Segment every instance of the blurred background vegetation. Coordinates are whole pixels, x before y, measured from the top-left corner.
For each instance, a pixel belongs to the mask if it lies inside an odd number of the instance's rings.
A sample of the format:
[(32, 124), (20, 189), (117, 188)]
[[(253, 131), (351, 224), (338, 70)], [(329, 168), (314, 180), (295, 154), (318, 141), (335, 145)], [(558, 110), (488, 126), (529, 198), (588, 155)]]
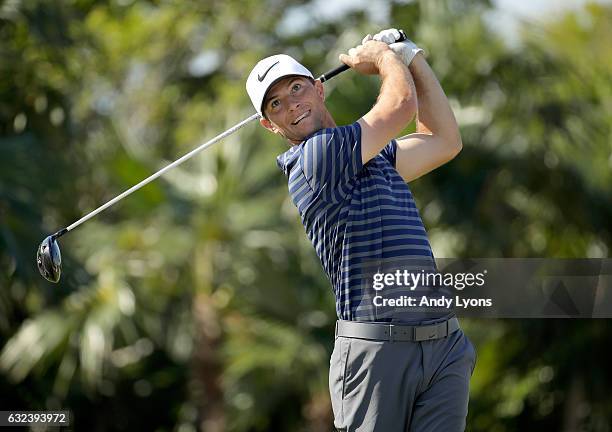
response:
[[(285, 178), (276, 167), (275, 156), (286, 149), (285, 143), (253, 124), (103, 213), (61, 240), (65, 272), (58, 286), (45, 282), (35, 269), (35, 251), (41, 240), (253, 112), (244, 89), (244, 80), (257, 59), (278, 52), (292, 54), (318, 74), (336, 65), (338, 54), (356, 44), (363, 35), (391, 26), (401, 28), (428, 51), (428, 58), (453, 104), (462, 131), (464, 150), (453, 162), (411, 184), (437, 257), (608, 257), (612, 242), (612, 11), (609, 3), (572, 2), (574, 7), (560, 12), (562, 2), (550, 2), (538, 20), (513, 18), (508, 10), (486, 1), (287, 1), (62, 0), (57, 2), (0, 0), (0, 409), (70, 409), (75, 414), (74, 430), (229, 431), (330, 431), (332, 422), (327, 379), (335, 316), (332, 293), (287, 193)], [(464, 320), (463, 327), (478, 348), (478, 362), (472, 381), (468, 431), (611, 431), (612, 415), (611, 328), (607, 320)], [(329, 107), (339, 124), (352, 122), (369, 109), (377, 94), (377, 81), (348, 72), (326, 84)]]

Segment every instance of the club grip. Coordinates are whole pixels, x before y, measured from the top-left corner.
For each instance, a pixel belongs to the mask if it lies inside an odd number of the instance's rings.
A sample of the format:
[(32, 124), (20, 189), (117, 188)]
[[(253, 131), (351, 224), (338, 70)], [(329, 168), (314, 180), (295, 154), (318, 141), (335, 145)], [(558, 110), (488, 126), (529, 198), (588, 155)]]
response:
[[(349, 69), (351, 67), (346, 64), (341, 64), (341, 65), (323, 74), (318, 78), (322, 83)], [(399, 30), (400, 38), (395, 42), (400, 42), (406, 40), (407, 38), (403, 30)]]

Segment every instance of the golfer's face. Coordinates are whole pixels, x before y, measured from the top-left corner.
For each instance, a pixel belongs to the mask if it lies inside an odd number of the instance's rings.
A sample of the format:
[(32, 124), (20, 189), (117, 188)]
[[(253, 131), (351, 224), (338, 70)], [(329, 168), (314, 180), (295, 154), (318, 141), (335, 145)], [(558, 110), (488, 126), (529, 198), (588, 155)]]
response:
[(306, 78), (293, 76), (285, 78), (277, 83), (268, 91), (264, 105), (264, 111), (268, 119), (272, 124), (272, 130), (282, 135), (290, 141), (299, 142), (312, 133), (323, 128), (322, 121), (325, 108), (322, 85), (318, 80), (314, 84)]

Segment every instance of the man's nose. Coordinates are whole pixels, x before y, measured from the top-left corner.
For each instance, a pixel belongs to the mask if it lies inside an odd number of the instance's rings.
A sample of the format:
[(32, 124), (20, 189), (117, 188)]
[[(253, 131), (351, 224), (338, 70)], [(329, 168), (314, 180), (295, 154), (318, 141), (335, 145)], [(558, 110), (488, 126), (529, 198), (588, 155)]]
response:
[(300, 107), (301, 103), (299, 100), (292, 99), (290, 102), (289, 107), (290, 110), (292, 111), (296, 110)]

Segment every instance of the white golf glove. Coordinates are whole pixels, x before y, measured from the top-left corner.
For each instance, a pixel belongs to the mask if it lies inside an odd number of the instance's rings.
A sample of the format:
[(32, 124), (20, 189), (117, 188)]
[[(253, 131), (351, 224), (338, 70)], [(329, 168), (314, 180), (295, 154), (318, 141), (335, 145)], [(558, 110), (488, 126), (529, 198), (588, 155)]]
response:
[(362, 40), (362, 44), (369, 40), (377, 40), (389, 44), (389, 46), (403, 61), (408, 67), (418, 52), (425, 52), (409, 39), (399, 42), (394, 42), (401, 37), (399, 30), (392, 28), (381, 31), (373, 36), (369, 34)]

